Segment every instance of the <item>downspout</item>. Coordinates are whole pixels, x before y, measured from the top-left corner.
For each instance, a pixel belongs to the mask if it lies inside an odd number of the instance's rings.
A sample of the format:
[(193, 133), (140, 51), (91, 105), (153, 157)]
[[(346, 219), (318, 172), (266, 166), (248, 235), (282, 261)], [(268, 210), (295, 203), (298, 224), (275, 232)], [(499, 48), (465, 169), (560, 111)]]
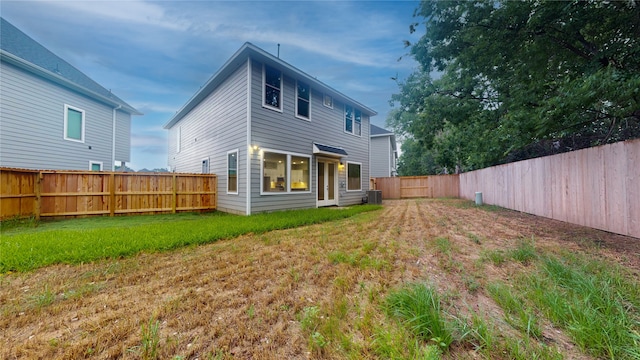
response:
[(251, 84), (252, 74), (251, 57), (247, 57), (247, 103), (246, 107), (247, 109), (247, 126), (246, 141), (247, 161), (247, 165), (246, 169), (247, 173), (246, 178), (246, 206), (245, 215), (251, 215), (251, 168), (253, 153), (252, 145), (251, 140), (251, 129), (252, 113), (251, 109), (252, 101)]
[(117, 105), (119, 106), (113, 109), (112, 122), (112, 130), (113, 128), (112, 136), (112, 148), (111, 165), (112, 171), (115, 171), (115, 160), (116, 132), (116, 116), (117, 110), (121, 109), (123, 105)]

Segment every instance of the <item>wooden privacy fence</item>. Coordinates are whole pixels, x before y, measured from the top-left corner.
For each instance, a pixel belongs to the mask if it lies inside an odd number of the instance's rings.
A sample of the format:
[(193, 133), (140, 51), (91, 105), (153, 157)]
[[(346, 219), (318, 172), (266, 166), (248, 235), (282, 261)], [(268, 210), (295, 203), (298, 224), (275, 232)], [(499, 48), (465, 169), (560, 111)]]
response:
[(418, 177), (372, 178), (372, 188), (382, 191), (383, 199), (422, 197), (459, 197), (474, 201), (476, 192), (482, 192), (484, 203), (498, 206), (558, 220), (640, 238), (640, 139), (637, 139), (550, 156), (526, 160), (455, 175), (445, 175)]
[(101, 215), (116, 215), (136, 213), (172, 213), (184, 211), (215, 210), (217, 205), (217, 176), (212, 174), (94, 172), (74, 171), (46, 171), (0, 168), (0, 219), (33, 216), (37, 218), (47, 217)]
[(532, 214), (640, 238), (640, 139), (636, 139), (550, 156), (512, 163), (460, 174), (460, 197), (467, 199), (475, 199), (475, 192), (483, 192), (483, 202)]
[(459, 179), (458, 175), (436, 175), (432, 176), (389, 177), (381, 178), (372, 178), (372, 189), (381, 190), (383, 199), (413, 198), (420, 197), (434, 198), (443, 197), (459, 197)]

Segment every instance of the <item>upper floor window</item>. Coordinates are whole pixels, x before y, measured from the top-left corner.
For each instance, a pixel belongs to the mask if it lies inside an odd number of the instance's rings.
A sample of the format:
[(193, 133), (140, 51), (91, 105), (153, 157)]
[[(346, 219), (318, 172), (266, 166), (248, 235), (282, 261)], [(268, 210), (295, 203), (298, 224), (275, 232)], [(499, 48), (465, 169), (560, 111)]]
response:
[(362, 119), (362, 115), (360, 110), (355, 109), (351, 106), (345, 104), (345, 132), (360, 136), (361, 135)]
[(64, 104), (64, 139), (72, 141), (84, 142), (85, 128), (85, 113), (83, 110)]
[(179, 153), (181, 150), (181, 132), (182, 127), (180, 125), (177, 129), (176, 138), (176, 153)]
[(267, 65), (264, 65), (263, 79), (264, 87), (264, 95), (263, 102), (264, 106), (275, 109), (275, 110), (282, 111), (282, 73), (279, 71)]
[(325, 94), (323, 98), (323, 105), (332, 109), (333, 109), (333, 100), (331, 96), (326, 94)]
[(302, 82), (298, 81), (296, 88), (296, 99), (297, 97), (296, 106), (296, 116), (310, 121), (310, 86)]

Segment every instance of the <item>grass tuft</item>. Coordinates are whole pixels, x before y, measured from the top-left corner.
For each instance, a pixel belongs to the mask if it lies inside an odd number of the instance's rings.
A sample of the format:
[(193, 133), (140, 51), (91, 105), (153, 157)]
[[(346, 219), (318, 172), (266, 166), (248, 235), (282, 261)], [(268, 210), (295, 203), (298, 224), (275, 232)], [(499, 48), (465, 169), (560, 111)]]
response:
[(638, 359), (640, 340), (640, 287), (633, 275), (625, 274), (619, 266), (595, 260), (587, 260), (580, 256), (566, 254), (563, 258), (548, 257), (543, 260), (539, 271), (525, 277), (522, 286), (529, 289), (529, 297), (532, 302), (539, 306), (551, 321), (565, 329), (577, 344), (593, 356), (605, 358)]
[(55, 301), (55, 295), (48, 286), (45, 285), (44, 289), (40, 292), (30, 297), (29, 301), (33, 308), (40, 309), (47, 306), (51, 304)]
[(526, 334), (528, 336), (538, 339), (542, 336), (542, 331), (540, 327), (538, 318), (533, 309), (527, 307), (524, 301), (518, 294), (519, 292), (506, 285), (498, 283), (494, 283), (488, 285), (487, 289), (492, 299), (505, 311), (505, 319), (510, 325)]
[(160, 338), (159, 337), (159, 321), (154, 319), (154, 317), (151, 317), (147, 324), (142, 324), (141, 328), (142, 340), (141, 349), (142, 353), (141, 355), (143, 359), (158, 359), (158, 351)]
[(452, 334), (445, 321), (439, 297), (437, 293), (434, 289), (423, 284), (413, 284), (400, 289), (389, 294), (386, 300), (386, 312), (393, 317), (398, 319), (409, 328), (414, 335), (428, 342), (430, 341), (443, 349), (447, 349), (453, 340)]
[(517, 261), (525, 265), (529, 264), (529, 263), (538, 258), (538, 255), (535, 248), (533, 244), (533, 237), (531, 240), (525, 239), (519, 239), (516, 248), (509, 251), (508, 256)]

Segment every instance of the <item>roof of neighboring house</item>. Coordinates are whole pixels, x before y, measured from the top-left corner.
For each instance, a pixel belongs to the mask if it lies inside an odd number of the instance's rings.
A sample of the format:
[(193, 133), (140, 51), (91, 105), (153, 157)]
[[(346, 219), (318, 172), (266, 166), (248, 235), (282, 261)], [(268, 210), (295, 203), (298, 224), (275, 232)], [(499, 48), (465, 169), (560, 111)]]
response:
[(246, 42), (200, 89), (164, 126), (165, 129), (170, 128), (187, 114), (198, 104), (223, 82), (234, 70), (248, 58), (254, 59), (267, 65), (281, 69), (285, 75), (307, 82), (312, 89), (320, 91), (344, 102), (348, 102), (358, 108), (365, 114), (369, 116), (377, 115), (377, 112), (369, 108), (355, 100), (343, 94), (304, 72), (298, 69), (277, 57), (250, 43)]
[(0, 17), (0, 53), (2, 61), (7, 62), (59, 84), (72, 89), (96, 100), (115, 107), (120, 106), (123, 111), (136, 115), (143, 114), (91, 79), (86, 75), (67, 62), (50, 51), (4, 19)]
[(393, 132), (377, 126), (372, 124), (370, 126), (370, 136), (390, 135), (394, 135), (394, 133)]
[(392, 141), (391, 141), (393, 149), (396, 150), (397, 147), (396, 142), (395, 133), (391, 131), (385, 129), (372, 124), (370, 124), (370, 137), (375, 137), (390, 136)]

